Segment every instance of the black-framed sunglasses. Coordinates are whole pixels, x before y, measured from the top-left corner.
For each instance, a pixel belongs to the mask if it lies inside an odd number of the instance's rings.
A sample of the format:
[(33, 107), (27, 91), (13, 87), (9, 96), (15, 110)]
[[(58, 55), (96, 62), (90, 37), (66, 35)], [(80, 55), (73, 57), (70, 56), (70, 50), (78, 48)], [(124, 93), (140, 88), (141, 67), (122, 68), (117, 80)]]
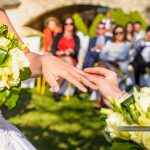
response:
[(124, 35), (124, 34), (123, 30), (122, 32), (116, 32), (113, 34), (118, 35)]
[(105, 30), (105, 27), (97, 27), (98, 30)]
[(68, 25), (74, 25), (73, 21), (72, 23), (65, 23), (66, 27)]

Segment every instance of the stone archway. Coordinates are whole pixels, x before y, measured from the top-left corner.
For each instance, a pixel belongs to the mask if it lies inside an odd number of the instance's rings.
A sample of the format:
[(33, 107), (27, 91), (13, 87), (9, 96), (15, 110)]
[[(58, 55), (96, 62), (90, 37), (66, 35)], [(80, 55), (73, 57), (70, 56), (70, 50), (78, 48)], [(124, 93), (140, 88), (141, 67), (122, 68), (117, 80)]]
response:
[[(6, 10), (8, 15), (9, 16), (12, 23), (20, 34), (24, 36), (30, 34), (33, 29), (26, 26), (26, 25), (30, 25), (35, 22), (36, 22), (38, 18), (40, 20), (43, 16), (43, 18), (47, 15), (45, 14), (49, 15), (49, 12), (53, 13), (53, 10), (74, 6), (74, 8), (70, 10), (74, 10), (75, 8), (76, 7), (84, 5), (88, 8), (88, 4), (89, 5), (93, 8), (100, 6), (112, 8), (121, 8), (126, 12), (128, 12), (134, 10), (138, 10), (147, 20), (150, 19), (146, 17), (146, 12), (145, 10), (150, 3), (148, 0), (141, 0), (143, 1), (135, 0), (90, 0), (19, 0), (20, 2), (20, 4), (18, 8), (16, 9), (8, 9)], [(40, 29), (42, 28), (42, 24), (40, 28), (39, 26), (38, 29)], [(35, 29), (38, 27), (34, 27)], [(2, 0), (4, 1), (6, 0)]]
[(92, 19), (99, 13), (106, 13), (109, 8), (107, 7), (98, 6), (88, 5), (72, 5), (64, 7), (51, 10), (45, 13), (38, 17), (34, 20), (32, 22), (32, 20), (25, 24), (28, 26), (37, 30), (38, 30), (42, 31), (44, 27), (44, 23), (47, 18), (51, 16), (55, 16), (60, 22), (65, 16), (70, 16), (76, 12), (81, 14), (82, 17), (85, 23), (88, 25), (90, 24), (90, 19)]
[(11, 8), (15, 8), (19, 6), (20, 5), (20, 1), (18, 0), (0, 0), (0, 6), (6, 9), (7, 7), (7, 9), (9, 8), (13, 9)]

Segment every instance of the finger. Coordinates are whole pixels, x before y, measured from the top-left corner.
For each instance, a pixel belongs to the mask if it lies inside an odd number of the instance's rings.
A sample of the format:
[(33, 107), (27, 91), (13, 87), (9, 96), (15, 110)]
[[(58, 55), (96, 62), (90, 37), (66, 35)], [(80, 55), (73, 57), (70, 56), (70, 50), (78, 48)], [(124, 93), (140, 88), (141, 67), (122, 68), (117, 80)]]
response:
[(68, 74), (64, 77), (63, 78), (71, 83), (76, 87), (82, 91), (83, 92), (87, 92), (87, 90), (79, 80), (75, 78), (72, 74), (68, 72)]
[(89, 81), (93, 82), (94, 84), (98, 85), (101, 80), (103, 77), (98, 76), (96, 75), (92, 75), (87, 73), (85, 74)]
[(98, 89), (97, 85), (96, 85), (89, 81), (84, 72), (80, 70), (76, 69), (74, 70), (78, 73), (74, 73), (73, 76), (77, 79), (81, 81), (79, 82), (81, 82), (85, 85), (94, 90), (98, 90)]
[(81, 74), (84, 75), (84, 71), (80, 70), (73, 66), (72, 67), (71, 65), (72, 69)]
[(51, 74), (46, 74), (45, 77), (46, 81), (50, 84), (48, 85), (51, 85), (52, 89), (55, 91), (53, 92), (58, 92), (60, 88), (59, 89), (59, 84), (57, 83), (57, 79), (55, 78), (56, 77)]
[(104, 98), (103, 100), (106, 105), (110, 107), (112, 106), (108, 99)]
[(85, 72), (93, 74), (98, 74), (102, 76), (106, 76), (110, 74), (110, 73), (114, 73), (113, 72), (105, 68), (101, 67), (96, 67), (92, 68), (88, 68), (84, 69)]
[(83, 84), (75, 79), (73, 78), (75, 77), (69, 77), (67, 80), (71, 83), (76, 87), (81, 90), (81, 91), (86, 93), (87, 91), (87, 90), (83, 85)]
[(98, 86), (94, 84), (90, 81), (87, 79), (83, 77), (82, 76), (81, 82), (85, 85), (94, 90), (98, 90)]

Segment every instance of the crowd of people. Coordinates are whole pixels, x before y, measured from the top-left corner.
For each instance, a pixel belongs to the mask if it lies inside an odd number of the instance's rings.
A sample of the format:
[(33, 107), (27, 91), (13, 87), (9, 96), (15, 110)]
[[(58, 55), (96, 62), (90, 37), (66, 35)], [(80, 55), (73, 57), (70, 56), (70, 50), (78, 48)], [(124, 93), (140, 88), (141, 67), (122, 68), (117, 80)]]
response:
[[(117, 72), (120, 86), (123, 90), (127, 90), (129, 87), (136, 86), (150, 86), (150, 76), (149, 72), (150, 68), (150, 25), (144, 30), (142, 27), (142, 23), (138, 21), (134, 23), (128, 22), (125, 27), (112, 23), (110, 19), (104, 19), (97, 24), (96, 31), (96, 36), (90, 39), (89, 35), (85, 35), (80, 31), (76, 30), (76, 27), (73, 18), (69, 16), (64, 19), (60, 25), (58, 20), (54, 17), (52, 17), (47, 20), (46, 27), (44, 30), (44, 46), (45, 52), (51, 53), (55, 55), (67, 63), (71, 65), (75, 66), (79, 69), (82, 69), (95, 66), (102, 66), (110, 69)], [(65, 94), (65, 92), (69, 84), (65, 81), (65, 83), (63, 83), (59, 93), (54, 94), (55, 99), (59, 99), (61, 94)], [(73, 91), (73, 89), (70, 90)]]

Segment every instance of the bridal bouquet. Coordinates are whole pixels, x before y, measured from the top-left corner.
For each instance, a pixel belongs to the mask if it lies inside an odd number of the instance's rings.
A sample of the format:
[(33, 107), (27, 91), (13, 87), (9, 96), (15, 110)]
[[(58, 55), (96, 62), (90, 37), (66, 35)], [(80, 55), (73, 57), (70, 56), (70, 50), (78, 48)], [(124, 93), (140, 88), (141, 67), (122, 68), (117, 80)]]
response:
[(15, 37), (14, 33), (9, 33), (8, 31), (8, 27), (5, 25), (1, 25), (0, 28), (0, 105), (5, 104), (9, 109), (13, 108), (16, 104), (17, 100), (19, 96), (20, 88), (21, 84), (20, 84), (22, 80), (24, 80), (30, 77), (31, 73), (29, 67), (30, 64), (28, 60), (22, 50), (26, 47), (20, 43), (19, 44), (19, 40)]
[(111, 102), (111, 107), (109, 108), (102, 108), (100, 112), (106, 115), (106, 117), (105, 124), (106, 122), (105, 134), (108, 139), (114, 142), (113, 146), (112, 146), (114, 150), (120, 149), (125, 150), (123, 149), (129, 150), (127, 149), (140, 150), (150, 150), (150, 88), (145, 87), (138, 91), (135, 88), (132, 96), (123, 101), (115, 99), (109, 98), (110, 104)]

